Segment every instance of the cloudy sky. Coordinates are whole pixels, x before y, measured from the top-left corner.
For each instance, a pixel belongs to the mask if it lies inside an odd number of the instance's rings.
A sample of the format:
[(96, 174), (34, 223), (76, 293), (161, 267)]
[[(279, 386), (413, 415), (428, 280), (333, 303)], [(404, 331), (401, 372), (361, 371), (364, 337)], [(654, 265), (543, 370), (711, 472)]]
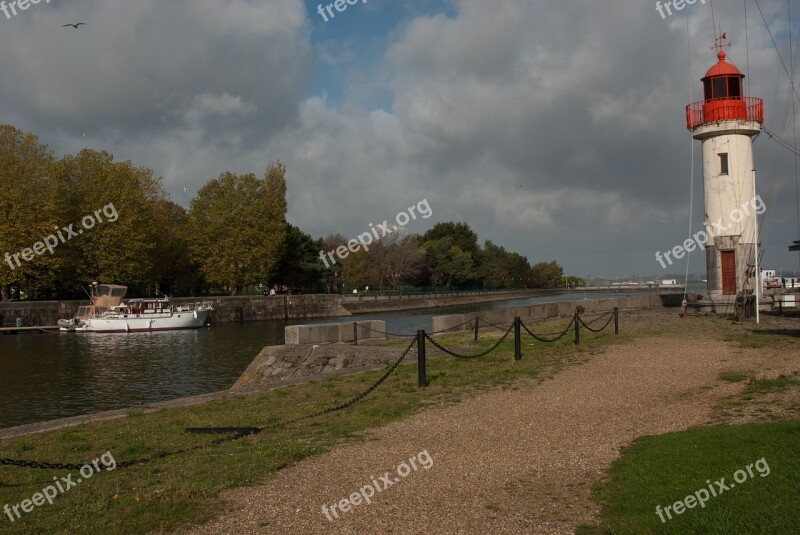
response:
[[(176, 201), (185, 206), (204, 183), (225, 171), (262, 173), (269, 162), (279, 159), (288, 165), (288, 220), (316, 238), (335, 232), (353, 236), (427, 198), (434, 216), (410, 222), (409, 230), (422, 233), (438, 221), (467, 221), (482, 239), (525, 254), (533, 262), (555, 259), (574, 275), (665, 275), (654, 255), (682, 242), (688, 233), (692, 145), (683, 107), (702, 96), (700, 78), (714, 62), (714, 21), (732, 38), (729, 59), (750, 77), (749, 94), (765, 99), (768, 129), (793, 143), (787, 76), (754, 0), (747, 0), (748, 62), (743, 1), (718, 0), (714, 6), (701, 0), (664, 19), (651, 0), (361, 0), (332, 17), (318, 14), (318, 2), (295, 0), (44, 0), (9, 18), (0, 14), (0, 121), (34, 133), (60, 155), (91, 147), (153, 169)], [(765, 267), (798, 270), (798, 255), (786, 252), (790, 241), (798, 238), (794, 155), (762, 133), (755, 143), (759, 193), (769, 204), (762, 238)], [(773, 0), (758, 0), (787, 69), (791, 70), (787, 20), (800, 20), (800, 2)], [(699, 141), (695, 143), (694, 231), (699, 230), (703, 215)], [(691, 254), (690, 272), (706, 269), (702, 254)], [(800, 43), (796, 22), (791, 43)], [(87, 22), (77, 30), (61, 24)], [(683, 262), (671, 272), (684, 272)]]

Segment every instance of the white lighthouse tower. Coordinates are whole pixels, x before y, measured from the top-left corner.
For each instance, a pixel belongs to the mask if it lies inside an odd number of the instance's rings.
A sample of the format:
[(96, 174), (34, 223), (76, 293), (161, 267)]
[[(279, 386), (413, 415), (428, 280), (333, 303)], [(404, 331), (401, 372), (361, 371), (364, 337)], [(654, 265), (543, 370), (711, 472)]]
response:
[(726, 38), (724, 33), (716, 45), (718, 62), (710, 68), (702, 79), (704, 92), (703, 100), (686, 106), (687, 126), (694, 138), (702, 142), (706, 245), (707, 287), (711, 308), (720, 312), (731, 310), (738, 295), (746, 298), (754, 292), (757, 282), (755, 275), (757, 228), (757, 209), (761, 200), (755, 196), (752, 140), (760, 133), (764, 115), (762, 99), (746, 96), (743, 82), (744, 76), (734, 65), (727, 61), (722, 42)]

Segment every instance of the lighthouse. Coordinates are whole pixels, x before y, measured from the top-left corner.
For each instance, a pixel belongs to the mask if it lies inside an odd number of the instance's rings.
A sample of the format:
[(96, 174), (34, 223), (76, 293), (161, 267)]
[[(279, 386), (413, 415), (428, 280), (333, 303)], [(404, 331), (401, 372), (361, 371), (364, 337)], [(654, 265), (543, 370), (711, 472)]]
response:
[(755, 275), (757, 230), (757, 215), (763, 212), (763, 204), (755, 192), (755, 171), (752, 146), (753, 139), (760, 133), (764, 115), (762, 99), (746, 96), (744, 82), (745, 77), (726, 57), (722, 42), (726, 38), (724, 33), (716, 44), (718, 62), (709, 69), (703, 78), (703, 100), (689, 105), (686, 109), (687, 126), (694, 138), (702, 142), (704, 198), (704, 230), (697, 234), (706, 234), (705, 246), (708, 296), (712, 308), (721, 311), (733, 306), (736, 296), (749, 296), (755, 289), (758, 280)]

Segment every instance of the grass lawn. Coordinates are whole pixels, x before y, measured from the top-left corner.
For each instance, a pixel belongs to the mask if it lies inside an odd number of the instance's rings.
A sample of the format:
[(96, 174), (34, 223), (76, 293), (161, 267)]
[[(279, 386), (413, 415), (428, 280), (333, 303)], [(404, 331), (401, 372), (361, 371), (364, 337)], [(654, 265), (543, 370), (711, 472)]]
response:
[[(800, 523), (800, 420), (783, 422), (705, 427), (654, 437), (642, 437), (612, 465), (609, 481), (595, 489), (595, 497), (603, 506), (600, 525), (578, 527), (577, 535), (616, 534), (798, 534)], [(681, 515), (675, 513), (675, 503), (690, 495), (696, 498), (685, 503), (693, 508), (682, 509)], [(710, 496), (702, 508), (696, 499), (705, 497), (701, 489), (708, 491), (709, 483), (719, 496)], [(662, 511), (663, 523), (656, 511), (656, 505), (663, 509), (671, 505), (671, 519)], [(719, 493), (720, 488), (715, 482), (722, 478), (730, 489)]]
[[(584, 360), (609, 344), (629, 339), (630, 335), (613, 336), (613, 331), (599, 334), (584, 333), (579, 347), (574, 346), (570, 335), (551, 345), (523, 338), (523, 361), (513, 361), (513, 334), (490, 356), (468, 362), (446, 357), (429, 359), (427, 364), (429, 387), (417, 389), (416, 347), (391, 376), (365, 399), (342, 411), (289, 425), (282, 422), (342, 403), (361, 392), (384, 373), (377, 371), (289, 387), (182, 408), (169, 409), (147, 414), (132, 412), (126, 418), (84, 425), (0, 442), (0, 457), (59, 463), (85, 464), (109, 451), (116, 462), (147, 457), (162, 451), (174, 451), (213, 441), (217, 437), (184, 434), (185, 427), (230, 426), (267, 426), (263, 433), (126, 468), (100, 472), (56, 497), (53, 504), (44, 503), (13, 522), (0, 511), (0, 533), (146, 533), (156, 530), (168, 531), (186, 523), (201, 523), (218, 514), (226, 505), (217, 497), (222, 490), (257, 484), (269, 474), (309, 456), (324, 452), (344, 442), (365, 439), (365, 431), (411, 415), (430, 406), (453, 403), (490, 388), (515, 388), (516, 380), (550, 375), (568, 360)], [(0, 465), (0, 505), (17, 505), (71, 472), (63, 470), (36, 470)], [(448, 347), (473, 345), (470, 332), (437, 339)], [(569, 321), (564, 319), (537, 326), (537, 332), (555, 332)], [(488, 349), (500, 336), (482, 333), (479, 347)], [(74, 481), (81, 477), (73, 470)]]

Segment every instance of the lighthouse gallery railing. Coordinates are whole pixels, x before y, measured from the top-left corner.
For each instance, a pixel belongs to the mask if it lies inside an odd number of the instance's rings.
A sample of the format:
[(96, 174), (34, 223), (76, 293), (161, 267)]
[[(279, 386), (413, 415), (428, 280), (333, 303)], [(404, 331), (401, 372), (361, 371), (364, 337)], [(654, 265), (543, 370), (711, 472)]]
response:
[(699, 101), (686, 106), (687, 129), (691, 131), (703, 124), (728, 120), (753, 121), (763, 124), (764, 118), (763, 100), (755, 97), (728, 97), (724, 98)]

